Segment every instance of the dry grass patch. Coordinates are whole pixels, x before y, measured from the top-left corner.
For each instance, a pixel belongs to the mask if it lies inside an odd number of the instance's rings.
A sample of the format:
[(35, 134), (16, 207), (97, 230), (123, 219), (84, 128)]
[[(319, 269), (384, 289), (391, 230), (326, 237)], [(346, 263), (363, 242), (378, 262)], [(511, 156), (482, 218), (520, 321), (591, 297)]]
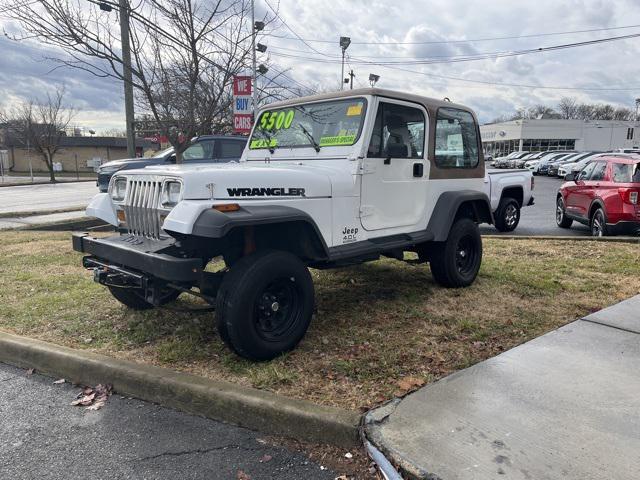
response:
[(307, 335), (297, 350), (272, 362), (257, 364), (240, 359), (225, 348), (215, 330), (214, 314), (179, 311), (193, 305), (191, 298), (182, 298), (168, 309), (138, 313), (127, 310), (113, 299), (106, 289), (92, 282), (90, 274), (80, 267), (80, 255), (72, 251), (69, 233), (9, 232), (0, 234), (0, 329), (78, 348), (87, 349), (140, 362), (146, 362), (281, 393), (285, 395), (353, 409), (369, 407), (402, 392), (397, 382), (408, 377), (426, 383), (492, 356), (593, 311), (633, 295), (640, 291), (640, 250), (637, 245), (588, 242), (486, 240), (482, 270), (476, 283), (468, 289), (448, 290), (435, 286), (427, 266), (384, 260), (342, 270), (312, 272), (316, 286), (317, 312)]

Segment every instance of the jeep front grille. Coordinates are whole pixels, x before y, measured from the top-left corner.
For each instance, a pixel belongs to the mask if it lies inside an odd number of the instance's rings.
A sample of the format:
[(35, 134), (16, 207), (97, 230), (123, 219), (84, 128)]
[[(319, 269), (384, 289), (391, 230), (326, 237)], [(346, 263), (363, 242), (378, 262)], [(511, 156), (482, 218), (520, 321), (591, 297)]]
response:
[(161, 231), (161, 222), (159, 205), (162, 192), (163, 183), (161, 179), (138, 179), (129, 177), (128, 181), (127, 190), (123, 206), (129, 233), (154, 239), (159, 239)]

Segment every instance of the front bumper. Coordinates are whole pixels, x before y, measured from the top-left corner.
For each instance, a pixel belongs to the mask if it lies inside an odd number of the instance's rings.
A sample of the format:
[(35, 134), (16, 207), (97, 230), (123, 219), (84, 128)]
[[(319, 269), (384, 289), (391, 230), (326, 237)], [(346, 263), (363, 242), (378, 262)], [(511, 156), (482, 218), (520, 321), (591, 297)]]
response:
[(171, 255), (171, 250), (175, 248), (175, 238), (164, 238), (160, 240), (153, 240), (130, 235), (118, 235), (102, 238), (91, 237), (86, 233), (74, 233), (72, 237), (73, 250), (91, 255), (83, 260), (83, 265), (88, 268), (93, 268), (95, 259), (107, 267), (112, 266), (116, 269), (123, 268), (140, 272), (144, 275), (153, 277), (167, 282), (194, 283), (198, 282), (201, 278), (204, 265), (202, 260), (198, 258), (183, 258)]

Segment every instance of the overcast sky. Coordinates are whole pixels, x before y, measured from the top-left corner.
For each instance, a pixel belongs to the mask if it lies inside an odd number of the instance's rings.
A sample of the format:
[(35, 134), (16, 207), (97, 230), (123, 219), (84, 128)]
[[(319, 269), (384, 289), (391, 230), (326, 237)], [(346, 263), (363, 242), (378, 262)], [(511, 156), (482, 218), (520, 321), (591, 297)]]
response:
[[(357, 60), (380, 61), (406, 61), (406, 57), (437, 58), (543, 47), (608, 37), (640, 33), (640, 27), (587, 33), (534, 37), (523, 37), (537, 34), (640, 25), (640, 11), (637, 0), (519, 0), (486, 0), (482, 2), (467, 0), (349, 0), (281, 0), (278, 14), (296, 34), (305, 39), (330, 41), (334, 43), (310, 42), (306, 45), (295, 39), (268, 37), (260, 41), (268, 45), (271, 60), (277, 69), (290, 69), (287, 74), (299, 82), (324, 89), (337, 89), (340, 79), (338, 36), (350, 36), (353, 43), (347, 50), (356, 75), (355, 86), (365, 86), (370, 72), (380, 75), (379, 87), (408, 91), (438, 98), (446, 97), (474, 108), (484, 122), (519, 108), (540, 104), (555, 105), (562, 96), (576, 96), (579, 100), (605, 102), (633, 107), (635, 98), (640, 96), (637, 62), (640, 57), (640, 37), (590, 46), (514, 57), (459, 63), (384, 66), (356, 64)], [(93, 129), (123, 128), (122, 85), (112, 80), (97, 78), (78, 70), (68, 69), (51, 71), (55, 65), (44, 60), (48, 52), (36, 44), (16, 44), (0, 36), (0, 103), (8, 104), (21, 98), (37, 97), (57, 85), (66, 85), (69, 102), (81, 110), (76, 120), (80, 124)], [(560, 87), (619, 88), (639, 87), (635, 91), (561, 90), (508, 86), (497, 86), (442, 78), (437, 75), (482, 82)], [(456, 41), (521, 36), (516, 39), (451, 43), (414, 43)], [(294, 37), (294, 33), (281, 22), (274, 34), (283, 37)], [(257, 0), (258, 16), (269, 9), (264, 0)], [(390, 42), (386, 45), (359, 44), (355, 42)], [(275, 0), (267, 0), (275, 8), (279, 8)], [(400, 72), (398, 68), (422, 73)], [(394, 42), (415, 42), (409, 45)], [(280, 77), (278, 82), (290, 82)]]

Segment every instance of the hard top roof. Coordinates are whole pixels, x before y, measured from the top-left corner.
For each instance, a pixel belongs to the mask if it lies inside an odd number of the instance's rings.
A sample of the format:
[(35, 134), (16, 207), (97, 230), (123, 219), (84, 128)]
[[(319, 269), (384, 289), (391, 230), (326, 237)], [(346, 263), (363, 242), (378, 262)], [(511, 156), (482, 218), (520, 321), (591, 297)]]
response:
[(414, 94), (378, 88), (358, 88), (360, 89), (347, 90), (324, 93), (308, 96), (295, 98), (268, 104), (264, 107), (269, 109), (278, 108), (305, 103), (327, 100), (340, 99), (349, 97), (370, 95), (408, 101), (421, 104), (427, 107), (437, 108), (442, 107), (452, 107), (472, 111), (470, 108), (460, 104), (456, 104), (445, 100), (440, 100)]

